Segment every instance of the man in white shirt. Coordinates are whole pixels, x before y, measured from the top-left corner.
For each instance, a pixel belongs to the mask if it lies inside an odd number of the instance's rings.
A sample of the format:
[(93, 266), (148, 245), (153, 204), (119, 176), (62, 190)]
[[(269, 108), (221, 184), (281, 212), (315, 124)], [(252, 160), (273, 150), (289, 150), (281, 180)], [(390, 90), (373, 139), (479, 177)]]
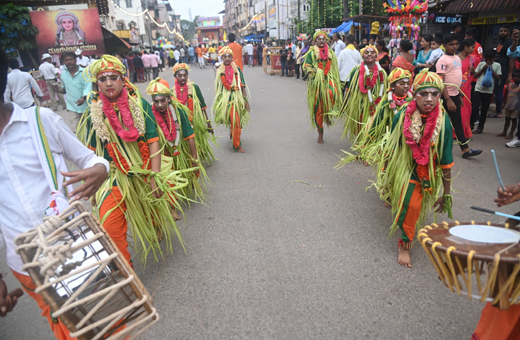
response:
[(160, 59), (158, 55), (152, 54), (151, 50), (149, 54), (150, 60), (150, 65), (152, 72), (152, 79), (150, 80), (156, 79), (159, 75), (159, 67)]
[(51, 62), (51, 58), (50, 54), (44, 53), (42, 57), (43, 63), (40, 65), (39, 70), (42, 76), (44, 77), (50, 97), (53, 111), (58, 111), (58, 103), (56, 99), (57, 95), (59, 103), (63, 109), (66, 109), (66, 106), (63, 94), (59, 93), (55, 91), (53, 86), (58, 80), (58, 71)]
[(86, 68), (90, 63), (90, 59), (87, 57), (82, 55), (82, 50), (78, 48), (75, 52), (77, 59), (77, 64), (83, 68)]
[(340, 75), (340, 79), (342, 83), (345, 83), (349, 76), (352, 70), (356, 65), (360, 65), (362, 61), (361, 55), (354, 46), (355, 36), (349, 33), (346, 37), (347, 45), (341, 52), (338, 59), (338, 63)]
[(42, 97), (43, 94), (40, 88), (32, 76), (29, 73), (20, 71), (18, 60), (13, 58), (9, 60), (9, 66), (12, 70), (7, 79), (7, 87), (3, 97), (6, 103), (13, 102), (24, 108), (27, 108), (35, 105), (35, 103), (31, 89), (32, 87), (38, 97)]
[(176, 63), (179, 63), (180, 61), (180, 53), (178, 49), (175, 49), (174, 52), (174, 56)]
[(144, 67), (144, 77), (145, 81), (150, 81), (151, 75), (151, 70), (152, 72), (151, 65), (151, 60), (152, 56), (150, 55), (148, 51), (144, 51), (142, 57), (141, 57)]
[[(23, 287), (27, 294), (36, 300), (49, 322), (54, 334), (62, 339), (69, 334), (68, 329), (59, 321), (54, 322), (50, 314), (50, 308), (44, 302), (42, 297), (34, 292), (35, 285), (22, 267), (23, 263), (20, 257), (15, 251), (14, 239), (21, 234), (34, 228), (42, 223), (43, 213), (49, 205), (51, 189), (45, 174), (48, 164), (40, 162), (39, 153), (35, 146), (35, 136), (28, 125), (35, 122), (35, 108), (23, 109), (15, 103), (4, 103), (3, 97), (6, 86), (7, 56), (4, 50), (0, 50), (0, 186), (2, 190), (0, 197), (0, 229), (4, 237), (7, 250), (7, 262), (16, 278), (23, 283)], [(108, 161), (96, 156), (94, 152), (83, 146), (60, 117), (47, 108), (40, 108), (40, 118), (57, 168), (62, 170), (57, 176), (58, 189), (65, 196), (65, 186), (84, 181), (84, 183), (70, 193), (69, 197), (86, 200), (92, 196), (106, 179), (109, 168)], [(13, 309), (17, 299), (9, 297), (7, 287), (0, 274), (0, 317), (4, 316)], [(72, 161), (80, 170), (66, 173), (65, 159)]]
[(335, 32), (333, 35), (333, 43), (331, 47), (333, 48), (337, 57), (339, 57), (340, 54), (346, 47), (345, 43), (342, 41), (338, 32)]
[(248, 65), (249, 67), (253, 66), (253, 56), (254, 48), (251, 42), (248, 42), (246, 46), (245, 47), (246, 53), (247, 51), (248, 59)]

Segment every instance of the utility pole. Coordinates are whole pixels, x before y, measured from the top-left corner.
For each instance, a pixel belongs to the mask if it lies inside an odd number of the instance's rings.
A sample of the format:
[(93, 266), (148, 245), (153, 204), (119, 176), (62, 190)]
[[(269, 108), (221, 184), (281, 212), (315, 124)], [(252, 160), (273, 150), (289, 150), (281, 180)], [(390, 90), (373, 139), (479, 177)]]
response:
[[(301, 0), (298, 0), (297, 7), (298, 5), (297, 14), (298, 20), (298, 24), (296, 26), (296, 30), (301, 31), (301, 16), (300, 14)], [(296, 32), (296, 34), (298, 34), (301, 32)]]
[(344, 0), (342, 1), (343, 3), (343, 18), (348, 18), (349, 14), (348, 5), (349, 0)]

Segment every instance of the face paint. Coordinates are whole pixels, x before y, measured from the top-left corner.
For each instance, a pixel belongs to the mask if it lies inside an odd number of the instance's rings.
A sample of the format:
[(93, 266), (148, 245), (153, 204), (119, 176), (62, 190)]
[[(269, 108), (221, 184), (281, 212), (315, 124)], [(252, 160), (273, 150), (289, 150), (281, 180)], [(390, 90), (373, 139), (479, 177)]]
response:
[(320, 48), (324, 47), (326, 43), (326, 37), (325, 37), (322, 35), (321, 35), (317, 37), (316, 41), (316, 45)]
[(231, 65), (231, 64), (233, 60), (233, 55), (232, 55), (228, 53), (227, 53), (223, 55), (222, 58), (225, 66), (227, 66)]
[(166, 112), (167, 109), (170, 103), (170, 99), (168, 96), (156, 95), (157, 96), (153, 96), (153, 104), (159, 112), (163, 113)]
[(419, 91), (415, 94), (415, 99), (417, 103), (417, 106), (421, 114), (425, 114), (430, 112), (438, 105), (441, 93), (438, 89), (434, 88), (426, 88), (428, 89), (423, 89)]
[(183, 86), (187, 83), (188, 77), (188, 72), (185, 70), (180, 70), (176, 72), (175, 77), (180, 85)]
[(124, 83), (120, 74), (113, 72), (100, 72), (97, 77), (97, 84), (101, 93), (111, 100), (117, 100), (123, 89)]
[(377, 53), (375, 49), (371, 48), (367, 48), (364, 52), (363, 57), (364, 62), (367, 63), (371, 63), (375, 61), (376, 59)]
[(408, 78), (404, 78), (399, 80), (392, 84), (394, 90), (394, 94), (399, 97), (402, 97), (406, 95), (410, 87), (410, 79)]

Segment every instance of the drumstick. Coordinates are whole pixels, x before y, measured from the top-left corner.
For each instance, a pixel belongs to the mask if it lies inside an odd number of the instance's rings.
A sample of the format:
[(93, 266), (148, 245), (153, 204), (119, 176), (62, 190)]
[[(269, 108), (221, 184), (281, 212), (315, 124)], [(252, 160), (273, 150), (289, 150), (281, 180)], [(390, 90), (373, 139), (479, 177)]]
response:
[(491, 151), (493, 158), (494, 163), (496, 172), (498, 179), (498, 180), (503, 191), (503, 192), (507, 192), (506, 191), (504, 187), (503, 182), (501, 177), (500, 172), (497, 161), (496, 156), (494, 149), (491, 150)]
[(488, 213), (493, 214), (504, 217), (513, 219), (518, 220), (520, 221), (520, 217), (499, 212), (487, 209), (474, 206), (471, 206), (471, 210), (472, 209)]

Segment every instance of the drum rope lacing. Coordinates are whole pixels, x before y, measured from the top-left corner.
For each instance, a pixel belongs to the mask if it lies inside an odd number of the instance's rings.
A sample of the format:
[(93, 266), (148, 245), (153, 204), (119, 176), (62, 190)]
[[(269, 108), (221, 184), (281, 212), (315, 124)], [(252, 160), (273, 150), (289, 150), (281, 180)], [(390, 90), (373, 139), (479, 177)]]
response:
[[(91, 214), (87, 212), (80, 213), (75, 206), (82, 203), (76, 201), (58, 216), (54, 215), (45, 218), (42, 224), (34, 229), (21, 235), (17, 239), (22, 239), (24, 243), (19, 245), (16, 250), (17, 254), (22, 250), (36, 250), (31, 262), (24, 264), (23, 269), (37, 268), (44, 278), (39, 286), (34, 291), (38, 294), (47, 289), (54, 289), (59, 284), (72, 277), (81, 275), (96, 267), (89, 277), (81, 286), (74, 289), (72, 294), (61, 305), (59, 309), (53, 312), (53, 317), (58, 317), (67, 312), (99, 299), (88, 313), (75, 322), (76, 332), (69, 333), (72, 338), (77, 338), (92, 330), (102, 328), (92, 339), (124, 339), (131, 335), (133, 339), (159, 319), (155, 308), (150, 307), (150, 313), (142, 313), (135, 315), (130, 319), (132, 323), (114, 334), (111, 328), (124, 319), (128, 313), (134, 313), (148, 302), (149, 298), (147, 294), (142, 294), (142, 298), (135, 300), (127, 306), (92, 323), (92, 318), (95, 313), (106, 308), (106, 304), (119, 292), (125, 294), (122, 289), (135, 282), (135, 277), (131, 273), (123, 280), (109, 286), (105, 286), (101, 289), (93, 293), (85, 294), (85, 291), (93, 282), (119, 255), (116, 251), (104, 258), (88, 264), (84, 263), (87, 254), (84, 248), (101, 238), (106, 236), (101, 232), (97, 233), (83, 241), (75, 244), (76, 238), (70, 230), (85, 224), (85, 218)], [(66, 263), (68, 259), (72, 259), (74, 253), (82, 249), (85, 253), (85, 258), (81, 261)], [(60, 241), (64, 235), (63, 231), (69, 235), (70, 239), (60, 244), (50, 245)], [(58, 276), (57, 271), (61, 264), (62, 268)], [(83, 264), (83, 266), (76, 270), (75, 269)], [(132, 334), (139, 327), (138, 331)]]
[[(502, 284), (498, 290), (498, 294), (493, 298), (493, 293), (497, 284), (500, 255), (518, 244), (516, 242), (495, 253), (492, 263), (485, 264), (473, 260), (476, 252), (471, 249), (466, 258), (466, 265), (464, 266), (459, 257), (450, 254), (457, 249), (453, 246), (448, 247), (444, 253), (436, 248), (443, 245), (439, 242), (434, 242), (427, 234), (428, 230), (433, 230), (433, 228), (448, 228), (448, 224), (445, 222), (440, 226), (434, 223), (420, 230), (417, 236), (430, 261), (438, 273), (441, 280), (452, 292), (456, 291), (459, 296), (464, 290), (458, 278), (460, 276), (467, 289), (467, 295), (470, 300), (473, 296), (473, 279), (472, 274), (475, 274), (479, 296), (481, 302), (488, 300), (488, 295), (491, 299), (491, 303), (496, 304), (503, 295), (507, 293), (511, 304), (516, 304), (520, 303), (520, 281), (516, 278), (519, 272), (520, 272), (520, 254), (516, 255), (519, 261), (513, 268), (506, 281)], [(486, 272), (487, 280), (483, 287), (481, 280), (481, 273)], [(426, 245), (426, 242), (432, 242), (431, 249)], [(460, 223), (455, 222), (457, 226)]]

